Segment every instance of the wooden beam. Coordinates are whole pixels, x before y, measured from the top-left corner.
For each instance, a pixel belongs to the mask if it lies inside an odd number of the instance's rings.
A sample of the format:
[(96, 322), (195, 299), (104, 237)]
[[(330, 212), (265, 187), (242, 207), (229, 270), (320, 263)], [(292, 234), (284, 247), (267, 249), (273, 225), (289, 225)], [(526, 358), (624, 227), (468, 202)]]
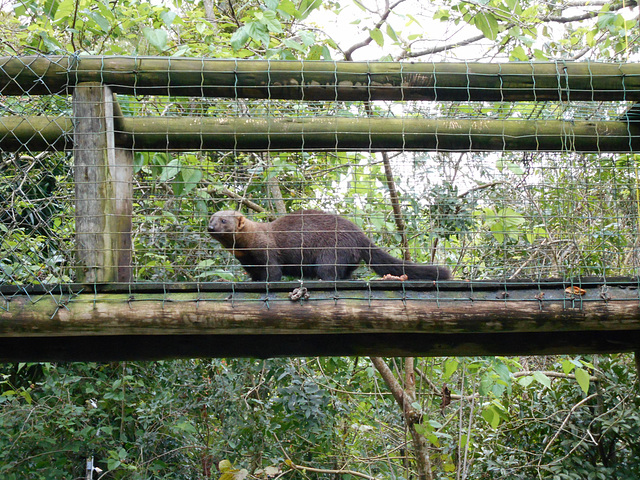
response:
[(583, 285), (584, 296), (569, 296), (563, 284), (541, 284), (535, 287), (496, 286), (484, 289), (459, 283), (425, 284), (421, 287), (398, 287), (388, 290), (377, 285), (358, 289), (341, 289), (315, 282), (310, 287), (310, 300), (292, 302), (287, 294), (292, 285), (270, 289), (268, 295), (263, 288), (245, 289), (244, 284), (211, 291), (150, 293), (146, 292), (49, 295), (7, 294), (0, 310), (0, 361), (73, 360), (99, 359), (103, 360), (208, 356), (365, 355), (391, 356), (420, 355), (516, 355), (637, 351), (640, 346), (640, 308), (637, 285)]
[(131, 250), (133, 153), (128, 149), (116, 146), (115, 134), (114, 101), (113, 95), (108, 88), (96, 83), (80, 84), (74, 91), (73, 102), (74, 124), (74, 169), (76, 212), (76, 227), (77, 273), (80, 283), (111, 282), (126, 282), (131, 280)]
[(155, 95), (268, 98), (274, 99), (337, 100), (367, 100), (550, 101), (582, 100), (591, 101), (640, 101), (640, 63), (553, 62), (493, 63), (463, 62), (421, 62), (417, 63), (381, 62), (279, 61), (231, 60), (159, 57), (83, 56), (25, 56), (21, 57), (0, 57), (0, 91), (5, 95), (65, 93), (81, 82), (100, 82), (110, 86), (115, 92), (136, 95)]
[[(638, 151), (640, 147), (640, 126), (616, 121), (577, 121), (573, 122), (557, 121), (384, 118), (363, 118), (267, 119), (190, 117), (116, 117), (114, 119), (114, 140), (118, 148), (134, 148), (139, 151), (166, 151), (223, 150), (246, 151), (267, 150), (291, 151), (303, 149), (309, 151), (508, 151), (565, 151), (601, 153)], [(7, 151), (32, 150), (60, 150), (71, 147), (69, 136), (72, 126), (72, 119), (65, 117), (0, 117), (0, 150)]]

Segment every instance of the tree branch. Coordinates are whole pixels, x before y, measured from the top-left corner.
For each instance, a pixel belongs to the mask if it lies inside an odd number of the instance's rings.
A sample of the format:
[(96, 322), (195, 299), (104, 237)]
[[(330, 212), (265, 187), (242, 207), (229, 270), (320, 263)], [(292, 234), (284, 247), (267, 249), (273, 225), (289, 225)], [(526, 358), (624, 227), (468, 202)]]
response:
[(555, 441), (562, 431), (572, 415), (578, 408), (593, 398), (597, 396), (597, 393), (595, 393), (586, 397), (572, 407), (566, 416), (564, 420), (561, 425), (546, 445), (540, 457), (539, 466), (542, 458), (546, 453), (554, 441)]
[[(368, 45), (373, 41), (373, 39), (370, 34), (368, 38), (358, 43), (353, 45), (345, 51), (343, 53), (346, 61), (353, 61), (352, 55), (355, 51)], [(402, 3), (407, 0), (398, 0), (397, 2), (390, 6), (387, 0), (386, 5), (385, 11), (380, 18), (372, 30), (379, 29), (386, 21), (392, 10)]]
[[(456, 48), (472, 44), (485, 38), (484, 34), (479, 34), (462, 40), (439, 46), (435, 46), (424, 50), (413, 52), (405, 52), (398, 57), (398, 60), (413, 58), (444, 52)], [(598, 16), (602, 12), (598, 11), (594, 11), (570, 17), (566, 17), (551, 15), (544, 17), (539, 17), (538, 20), (542, 22), (548, 21), (558, 23), (568, 23), (587, 20)], [(637, 2), (633, 0), (628, 2), (624, 2), (612, 5), (608, 12), (614, 12), (622, 9), (636, 6)], [(597, 3), (585, 2), (577, 2), (576, 6), (583, 6), (578, 3), (583, 3), (586, 5), (603, 5), (608, 2)], [(504, 26), (505, 31), (517, 25), (516, 23), (510, 22)]]
[(480, 34), (470, 38), (439, 46), (435, 46), (427, 49), (415, 52), (411, 52), (405, 51), (398, 59), (400, 60), (410, 58), (414, 58), (426, 55), (429, 55), (442, 52), (463, 46), (465, 46), (483, 39), (485, 38), (484, 34)]
[[(393, 373), (381, 357), (371, 357), (371, 361), (380, 374), (392, 393), (396, 401), (403, 411), (403, 416), (409, 432), (411, 434), (419, 480), (433, 480), (433, 474), (428, 449), (427, 439), (416, 431), (415, 425), (423, 420), (421, 413), (414, 410), (412, 404), (415, 399), (412, 399), (410, 394), (405, 391), (393, 375)], [(410, 385), (413, 377), (413, 358), (407, 358), (405, 366), (405, 377)]]
[(294, 470), (311, 472), (318, 473), (322, 473), (338, 475), (351, 475), (356, 477), (363, 478), (369, 480), (378, 480), (380, 477), (375, 477), (351, 470), (341, 469), (333, 470), (335, 469), (322, 469), (299, 465), (295, 464), (292, 461), (288, 460), (284, 462)]
[(396, 187), (388, 153), (383, 151), (381, 154), (383, 161), (387, 186), (389, 192), (391, 204), (397, 229), (401, 236), (401, 246), (403, 253), (404, 261), (411, 261), (411, 256), (409, 250), (408, 240), (406, 232), (406, 226), (400, 206), (399, 198)]
[(370, 357), (371, 360), (375, 368), (376, 368), (387, 385), (397, 403), (402, 409), (404, 412), (406, 405), (410, 406), (411, 402), (402, 388), (394, 376), (393, 373), (381, 357)]
[[(548, 371), (541, 371), (541, 373), (548, 377), (554, 378), (569, 379), (576, 379), (576, 376), (573, 374), (565, 374), (560, 372)], [(512, 378), (518, 378), (532, 375), (536, 372), (526, 371), (522, 371), (520, 372), (516, 372), (512, 374)], [(595, 376), (590, 376), (589, 378), (591, 382), (600, 382), (599, 378)]]

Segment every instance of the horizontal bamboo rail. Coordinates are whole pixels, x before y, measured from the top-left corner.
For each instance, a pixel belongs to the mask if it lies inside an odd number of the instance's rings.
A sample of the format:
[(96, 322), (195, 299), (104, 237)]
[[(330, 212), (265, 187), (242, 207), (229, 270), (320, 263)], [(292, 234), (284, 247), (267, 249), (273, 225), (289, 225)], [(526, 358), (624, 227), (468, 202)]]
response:
[(68, 93), (69, 89), (82, 82), (99, 82), (111, 87), (114, 92), (135, 95), (158, 95), (320, 100), (412, 100), (547, 101), (584, 100), (588, 101), (627, 100), (640, 101), (640, 63), (617, 64), (582, 62), (475, 63), (469, 62), (447, 63), (338, 62), (316, 61), (268, 61), (162, 57), (38, 56), (20, 57), (0, 57), (0, 91), (5, 95)]
[[(634, 124), (612, 121), (575, 121), (474, 120), (395, 118), (348, 118), (332, 117), (301, 119), (268, 119), (189, 117), (121, 117), (115, 122), (116, 146), (143, 151), (168, 151), (219, 150), (252, 151), (256, 150), (289, 151), (299, 150), (312, 151), (376, 151), (395, 150), (418, 151), (549, 151), (598, 152), (630, 152), (640, 150), (640, 127)], [(0, 150), (7, 151), (32, 150), (63, 150), (73, 147), (71, 136), (74, 124), (69, 117), (0, 117)]]
[(584, 295), (566, 294), (571, 283), (492, 284), (452, 282), (401, 285), (396, 282), (343, 282), (335, 286), (328, 282), (312, 282), (308, 284), (310, 299), (292, 302), (288, 294), (297, 283), (275, 285), (265, 294), (265, 285), (243, 284), (216, 284), (212, 290), (186, 291), (165, 286), (166, 292), (130, 291), (126, 293), (8, 294), (0, 309), (0, 361), (151, 359), (204, 356), (364, 355), (402, 356), (543, 354), (624, 352), (637, 350), (640, 343), (640, 311), (637, 282), (580, 284)]

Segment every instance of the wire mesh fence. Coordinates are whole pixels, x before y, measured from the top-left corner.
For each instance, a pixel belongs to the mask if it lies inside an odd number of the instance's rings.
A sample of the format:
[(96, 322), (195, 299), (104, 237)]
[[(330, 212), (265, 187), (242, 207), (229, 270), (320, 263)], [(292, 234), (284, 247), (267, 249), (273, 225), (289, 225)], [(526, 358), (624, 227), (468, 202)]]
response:
[[(640, 209), (638, 182), (637, 131), (632, 105), (638, 94), (635, 65), (569, 64), (523, 64), (492, 66), (461, 64), (439, 65), (391, 64), (383, 75), (384, 64), (212, 61), (162, 59), (161, 66), (144, 67), (157, 59), (95, 57), (5, 58), (0, 64), (2, 106), (0, 148), (0, 286), (63, 285), (80, 282), (77, 249), (78, 185), (74, 132), (94, 118), (74, 118), (72, 91), (79, 82), (96, 81), (118, 93), (112, 124), (96, 134), (113, 134), (115, 144), (106, 148), (132, 153), (131, 275), (128, 284), (242, 282), (250, 279), (241, 265), (242, 249), (224, 248), (206, 231), (210, 215), (219, 210), (238, 210), (250, 221), (269, 222), (304, 208), (335, 213), (353, 222), (376, 244), (401, 261), (446, 265), (456, 280), (492, 280), (636, 276), (638, 271), (638, 232)], [(379, 276), (362, 265), (352, 278), (368, 281)], [(91, 218), (99, 224), (115, 214), (108, 208)], [(110, 196), (104, 185), (94, 184), (95, 197)], [(276, 252), (279, 245), (260, 245)]]

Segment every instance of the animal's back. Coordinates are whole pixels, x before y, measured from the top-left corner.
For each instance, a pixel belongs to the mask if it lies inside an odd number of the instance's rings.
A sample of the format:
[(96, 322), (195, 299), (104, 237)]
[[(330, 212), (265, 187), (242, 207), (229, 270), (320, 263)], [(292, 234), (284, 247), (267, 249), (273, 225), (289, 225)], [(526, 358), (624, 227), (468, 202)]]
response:
[(281, 247), (294, 248), (302, 247), (307, 249), (320, 248), (346, 248), (361, 247), (370, 243), (368, 237), (352, 222), (339, 216), (316, 210), (300, 210), (281, 217), (270, 223), (270, 229), (276, 240), (276, 244)]
[(370, 245), (370, 240), (355, 224), (339, 216), (315, 210), (301, 210), (279, 218), (270, 224), (270, 230), (278, 247), (278, 259), (283, 269), (283, 273), (289, 275), (300, 275), (302, 269), (304, 276), (328, 279), (341, 279), (348, 278), (362, 260), (361, 249)]

